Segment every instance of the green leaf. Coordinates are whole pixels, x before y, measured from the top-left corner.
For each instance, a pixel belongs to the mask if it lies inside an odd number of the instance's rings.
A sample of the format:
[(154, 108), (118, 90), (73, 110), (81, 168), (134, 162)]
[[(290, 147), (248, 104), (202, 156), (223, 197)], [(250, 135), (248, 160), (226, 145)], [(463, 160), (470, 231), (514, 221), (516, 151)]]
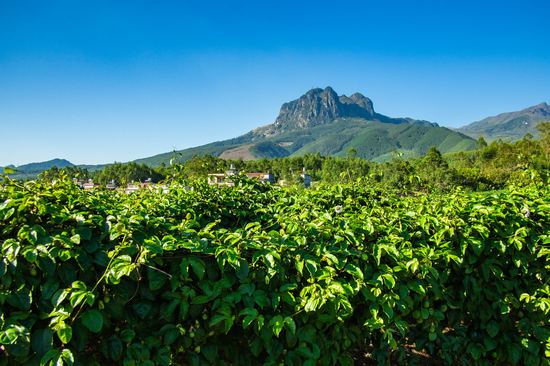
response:
[(522, 353), (522, 349), (520, 345), (515, 343), (512, 343), (508, 342), (507, 344), (506, 342), (506, 347), (508, 354), (508, 355), (512, 361), (512, 363), (516, 364), (521, 358)]
[(236, 269), (235, 276), (236, 274), (237, 278), (242, 279), (247, 278), (249, 273), (249, 265), (247, 261), (242, 259), (240, 259), (237, 263), (239, 264), (237, 268)]
[(293, 283), (289, 283), (280, 287), (279, 291), (282, 292), (283, 292), (295, 289), (298, 287), (297, 284)]
[(82, 323), (91, 331), (95, 333), (98, 333), (101, 329), (103, 325), (103, 318), (100, 312), (96, 310), (89, 310), (91, 311), (84, 312), (82, 315)]
[(405, 299), (409, 294), (410, 293), (409, 289), (406, 287), (407, 286), (401, 285), (399, 289), (399, 294), (401, 299)]
[(425, 296), (426, 294), (426, 292), (423, 286), (416, 282), (412, 282), (408, 284), (408, 287), (409, 289), (418, 293), (421, 295)]
[(391, 289), (395, 287), (395, 278), (390, 274), (383, 274), (382, 276), (384, 279), (385, 284), (386, 282), (386, 286)]
[(422, 308), (421, 311), (422, 319), (426, 320), (427, 319), (428, 319), (430, 314), (429, 313), (428, 309), (424, 308)]
[(256, 337), (252, 342), (250, 346), (250, 349), (253, 355), (257, 357), (263, 349), (264, 347), (264, 342), (261, 337)]
[(68, 366), (72, 366), (74, 363), (74, 356), (70, 349), (67, 348), (62, 350), (60, 355), (61, 357), (65, 362)]
[(486, 350), (487, 351), (491, 351), (497, 347), (498, 346), (498, 342), (497, 340), (492, 338), (484, 337), (484, 343)]
[(160, 349), (159, 349), (154, 358), (155, 364), (158, 365), (165, 366), (169, 366), (171, 362), (171, 355), (172, 353), (169, 347), (165, 347)]
[(48, 351), (42, 358), (40, 362), (40, 366), (45, 366), (50, 360), (60, 356), (60, 353), (58, 349), (55, 349)]
[(46, 353), (52, 349), (53, 341), (53, 337), (54, 331), (49, 328), (43, 328), (45, 329), (40, 329), (33, 333), (31, 340), (31, 347), (36, 353), (39, 357), (43, 357)]
[(199, 279), (202, 279), (204, 276), (206, 268), (204, 262), (200, 259), (192, 257), (188, 258), (189, 262), (191, 265), (195, 274), (196, 274)]
[(144, 319), (148, 314), (151, 309), (152, 306), (150, 301), (140, 299), (135, 301), (133, 307), (137, 315), (142, 319)]
[(192, 300), (191, 304), (202, 304), (206, 303), (210, 301), (210, 298), (206, 296), (202, 295), (196, 297)]
[(532, 339), (528, 338), (522, 338), (520, 342), (522, 347), (529, 352), (534, 355), (537, 355), (539, 351), (540, 345), (540, 343)]
[(72, 337), (72, 328), (68, 325), (62, 323), (62, 325), (58, 328), (57, 333), (58, 336), (61, 341), (65, 344), (69, 343), (71, 341)]
[(122, 356), (123, 350), (123, 345), (121, 340), (115, 336), (113, 336), (103, 343), (102, 348), (102, 350), (105, 356), (112, 359), (112, 360), (117, 361)]
[(87, 227), (83, 226), (78, 226), (73, 232), (74, 234), (78, 234), (82, 240), (91, 240), (92, 236), (92, 234), (91, 230)]
[(17, 169), (12, 168), (8, 167), (4, 167), (4, 174), (12, 174), (18, 172)]
[(294, 334), (296, 331), (296, 325), (294, 321), (291, 317), (286, 317), (284, 320), (284, 327), (290, 332)]
[(270, 305), (270, 303), (265, 292), (262, 290), (256, 290), (253, 295), (254, 302), (257, 304), (262, 308)]
[(304, 310), (307, 312), (311, 312), (316, 310), (319, 305), (320, 301), (320, 299), (316, 297), (311, 297), (306, 303), (304, 307)]
[(162, 288), (168, 279), (168, 277), (166, 274), (156, 270), (150, 267), (148, 267), (147, 271), (149, 279), (149, 285), (151, 290), (154, 291), (159, 289)]
[(271, 327), (273, 334), (278, 337), (282, 329), (283, 329), (284, 323), (283, 317), (279, 315), (277, 315), (269, 322), (268, 326)]
[(306, 262), (306, 267), (308, 270), (311, 276), (314, 277), (317, 270), (318, 263), (315, 262), (315, 261), (308, 259), (304, 262)]
[(9, 294), (7, 298), (7, 302), (11, 305), (16, 307), (27, 313), (30, 309), (32, 301), (32, 295), (30, 291), (23, 288), (13, 293)]
[(348, 273), (352, 274), (353, 276), (358, 278), (362, 280), (364, 280), (364, 276), (362, 271), (361, 270), (357, 265), (351, 263), (347, 263), (349, 264), (346, 264), (345, 269)]
[(66, 262), (62, 265), (57, 267), (58, 272), (61, 279), (64, 284), (68, 287), (76, 280), (77, 269), (72, 263)]
[(294, 262), (297, 270), (302, 276), (303, 274), (304, 260), (297, 260)]
[(218, 355), (218, 347), (214, 344), (210, 342), (208, 342), (208, 343), (201, 347), (201, 352), (210, 363), (214, 363)]
[(225, 324), (225, 334), (228, 334), (230, 330), (234, 323), (235, 316), (230, 316), (232, 317), (227, 317)]
[(499, 327), (498, 323), (494, 320), (492, 320), (486, 325), (486, 329), (490, 337), (493, 338), (497, 335), (499, 331)]
[(44, 272), (48, 274), (49, 277), (54, 276), (56, 269), (56, 264), (54, 260), (52, 258), (43, 256), (44, 255), (39, 255), (38, 258), (38, 265), (40, 269)]
[(258, 316), (251, 315), (247, 315), (243, 320), (243, 329), (244, 329), (250, 325), (257, 317)]
[(17, 339), (19, 338), (20, 332), (17, 328), (18, 327), (12, 327), (5, 330), (0, 333), (0, 344), (4, 344), (7, 345), (16, 343)]
[(296, 351), (298, 354), (309, 359), (313, 359), (313, 354), (311, 350), (306, 346), (300, 346)]
[(253, 308), (244, 308), (239, 314), (239, 316), (245, 315), (249, 315), (258, 316), (258, 310)]
[(126, 329), (122, 331), (120, 336), (122, 341), (126, 343), (130, 342), (135, 336), (135, 332), (134, 331), (129, 329)]
[(405, 321), (396, 321), (395, 324), (397, 328), (400, 332), (403, 337), (405, 337), (409, 329), (408, 323)]
[(86, 299), (87, 294), (88, 296), (88, 291), (84, 291), (80, 290), (81, 291), (74, 291), (71, 293), (70, 300), (71, 306), (75, 307)]
[(71, 349), (77, 352), (83, 352), (86, 348), (88, 344), (89, 338), (89, 329), (83, 325), (81, 319), (77, 319), (71, 326), (73, 330), (73, 335), (70, 344)]
[(59, 306), (68, 295), (69, 295), (70, 291), (69, 289), (59, 289), (59, 290), (55, 292), (51, 298), (51, 302), (54, 307), (55, 307)]
[(298, 340), (297, 336), (296, 335), (292, 333), (287, 331), (286, 333), (285, 331), (285, 338), (288, 348), (293, 348), (297, 342)]
[(201, 361), (200, 357), (197, 353), (193, 352), (191, 352), (188, 357), (187, 359), (190, 366), (199, 366), (201, 365)]
[(178, 337), (180, 334), (180, 333), (179, 329), (175, 328), (170, 330), (165, 334), (164, 339), (164, 344), (168, 346), (175, 342)]
[(484, 248), (484, 242), (478, 239), (475, 239), (469, 238), (468, 242), (474, 251), (476, 255), (480, 255)]
[(23, 247), (22, 253), (27, 261), (32, 263), (33, 261), (34, 263), (37, 258), (38, 254), (38, 251), (32, 246), (28, 246), (24, 248)]

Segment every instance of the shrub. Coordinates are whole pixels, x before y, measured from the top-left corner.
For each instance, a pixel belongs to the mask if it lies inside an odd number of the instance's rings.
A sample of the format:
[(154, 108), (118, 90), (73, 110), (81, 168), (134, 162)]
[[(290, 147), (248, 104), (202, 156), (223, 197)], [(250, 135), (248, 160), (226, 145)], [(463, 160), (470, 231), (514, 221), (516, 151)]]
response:
[(468, 194), (460, 190), (438, 199), (430, 196), (400, 197), (390, 190), (358, 184), (326, 186), (313, 190), (278, 189), (238, 178), (235, 187), (208, 186), (205, 182), (194, 183), (192, 192), (172, 186), (168, 194), (145, 191), (130, 195), (102, 191), (89, 193), (61, 180), (51, 185), (32, 182), (22, 185), (7, 181), (0, 192), (0, 216), (2, 249), (1, 280), (0, 364), (81, 365), (258, 364), (321, 365), (353, 365), (348, 351), (372, 344), (372, 355), (379, 363), (415, 361), (410, 345), (447, 363), (482, 364), (504, 363), (547, 364), (550, 351), (549, 335), (548, 236), (550, 201), (547, 188), (512, 189), (489, 195)]

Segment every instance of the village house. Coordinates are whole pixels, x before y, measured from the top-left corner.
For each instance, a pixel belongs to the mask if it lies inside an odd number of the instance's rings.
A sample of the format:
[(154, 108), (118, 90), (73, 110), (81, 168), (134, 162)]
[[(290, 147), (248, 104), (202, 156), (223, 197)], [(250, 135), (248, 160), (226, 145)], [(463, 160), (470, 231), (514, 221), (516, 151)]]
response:
[(138, 191), (142, 189), (155, 189), (162, 188), (163, 192), (164, 193), (168, 193), (168, 188), (166, 184), (157, 184), (153, 183), (151, 178), (147, 178), (143, 183), (141, 182), (136, 183), (132, 180), (123, 191), (127, 194)]
[[(309, 188), (311, 185), (311, 177), (310, 175), (306, 173), (306, 169), (304, 166), (302, 174), (300, 174), (301, 180), (305, 187), (305, 188)], [(282, 186), (285, 185), (285, 181), (283, 180), (279, 180), (278, 184)], [(294, 177), (295, 176), (294, 173), (292, 173), (290, 174)]]
[[(231, 165), (229, 170), (226, 170), (225, 173), (216, 173), (208, 174), (208, 184), (213, 185), (217, 184), (220, 185), (234, 186), (233, 180), (231, 180), (231, 176), (238, 174), (238, 171)], [(248, 179), (256, 179), (260, 181), (260, 182), (274, 184), (274, 175), (268, 172), (266, 173), (246, 173)]]
[(94, 183), (92, 179), (89, 179), (87, 183), (83, 183), (82, 186), (85, 190), (92, 190), (96, 188), (99, 188), (100, 184), (98, 183)]

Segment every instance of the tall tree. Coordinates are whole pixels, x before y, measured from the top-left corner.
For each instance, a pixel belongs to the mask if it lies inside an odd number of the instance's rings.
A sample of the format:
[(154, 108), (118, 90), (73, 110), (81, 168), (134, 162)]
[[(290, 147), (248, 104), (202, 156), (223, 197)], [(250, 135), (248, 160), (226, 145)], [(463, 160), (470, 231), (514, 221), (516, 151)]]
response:
[(540, 137), (540, 141), (542, 145), (546, 155), (547, 164), (550, 163), (550, 122), (540, 122), (536, 127), (539, 132)]

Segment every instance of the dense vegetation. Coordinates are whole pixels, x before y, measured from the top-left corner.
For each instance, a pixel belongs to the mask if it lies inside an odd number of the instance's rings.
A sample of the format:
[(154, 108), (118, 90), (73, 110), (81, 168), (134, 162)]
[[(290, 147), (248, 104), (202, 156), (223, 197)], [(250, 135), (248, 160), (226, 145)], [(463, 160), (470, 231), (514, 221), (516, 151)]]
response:
[[(380, 363), (417, 363), (411, 346), (447, 363), (480, 364), (504, 363), (547, 364), (550, 350), (548, 267), (550, 211), (550, 199), (544, 171), (532, 171), (530, 186), (512, 187), (495, 194), (471, 194), (459, 189), (446, 196), (406, 196), (367, 180), (306, 190), (297, 188), (279, 189), (249, 180), (236, 179), (237, 187), (208, 186), (204, 181), (184, 182), (175, 174), (168, 194), (146, 190), (130, 195), (106, 191), (86, 192), (64, 179), (49, 185), (34, 181), (22, 184), (7, 179), (0, 192), (0, 216), (2, 248), (0, 302), (1, 317), (0, 330), (0, 365), (59, 365), (63, 364), (102, 365), (237, 364), (352, 365), (348, 351), (372, 345), (372, 357)], [(180, 188), (186, 183), (193, 185), (193, 192)]]

